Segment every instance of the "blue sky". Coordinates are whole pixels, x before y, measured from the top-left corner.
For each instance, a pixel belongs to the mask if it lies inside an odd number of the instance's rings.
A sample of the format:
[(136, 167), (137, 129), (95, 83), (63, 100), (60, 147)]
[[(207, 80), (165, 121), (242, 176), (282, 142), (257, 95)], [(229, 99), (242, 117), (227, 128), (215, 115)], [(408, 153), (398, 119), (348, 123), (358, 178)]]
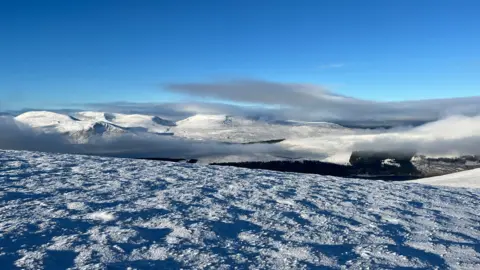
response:
[(278, 82), (312, 83), (324, 86), (336, 93), (363, 99), (387, 101), (442, 98), (480, 95), (480, 0), (457, 0), (339, 1), (301, 0), (292, 1), (274, 0), (212, 0), (104, 1), (100, 0), (64, 1), (0, 1), (0, 108), (15, 109), (25, 107), (66, 107), (74, 103), (127, 101), (132, 102), (175, 102), (200, 98), (166, 91), (162, 85), (173, 83), (204, 82), (234, 78), (250, 78)]

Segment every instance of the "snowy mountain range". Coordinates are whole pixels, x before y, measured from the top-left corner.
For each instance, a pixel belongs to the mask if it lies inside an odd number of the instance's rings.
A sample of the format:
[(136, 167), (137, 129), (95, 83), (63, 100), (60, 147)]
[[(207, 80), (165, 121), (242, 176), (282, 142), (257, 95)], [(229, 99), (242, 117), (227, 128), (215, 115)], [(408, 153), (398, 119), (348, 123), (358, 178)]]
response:
[(73, 142), (82, 143), (88, 142), (90, 137), (97, 136), (114, 136), (129, 133), (147, 132), (157, 134), (161, 134), (168, 133), (170, 127), (175, 125), (175, 123), (154, 116), (118, 114), (97, 112), (81, 112), (70, 115), (66, 115), (62, 114), (45, 111), (27, 112), (15, 117), (15, 120), (29, 126), (34, 129), (49, 133), (58, 133), (70, 136)]
[[(52, 151), (57, 152), (114, 156), (174, 159), (194, 159), (201, 163), (234, 163), (243, 162), (246, 167), (255, 168), (259, 166), (250, 166), (248, 162), (293, 161), (310, 160), (351, 166), (354, 153), (384, 152), (388, 154), (377, 165), (365, 164), (371, 168), (356, 167), (352, 176), (399, 176), (403, 179), (440, 175), (480, 167), (480, 117), (465, 117), (457, 116), (419, 126), (391, 129), (354, 129), (327, 122), (308, 122), (289, 120), (266, 120), (227, 115), (213, 115), (199, 114), (177, 121), (172, 121), (151, 115), (110, 113), (102, 112), (78, 112), (65, 114), (43, 111), (32, 111), (16, 116), (0, 116), (9, 119), (17, 126), (22, 127), (13, 134), (6, 133), (7, 138), (1, 140), (7, 149)], [(31, 135), (25, 139), (29, 143), (16, 142), (16, 144), (7, 142), (22, 137), (25, 129), (30, 129), (34, 133), (50, 135), (59, 137), (47, 138), (48, 143), (38, 140), (38, 136)], [(402, 163), (407, 166), (407, 170), (397, 162), (406, 154), (413, 158)], [(391, 156), (391, 152), (401, 154)], [(321, 174), (329, 174), (321, 169)], [(56, 146), (49, 149), (48, 145)], [(262, 166), (258, 168), (273, 168)]]
[(14, 119), (35, 129), (47, 132), (56, 132), (77, 137), (83, 135), (87, 137), (93, 134), (105, 136), (112, 136), (126, 132), (159, 134), (164, 135), (168, 134), (184, 138), (199, 140), (213, 140), (240, 143), (288, 138), (301, 138), (318, 135), (335, 131), (344, 131), (348, 130), (336, 124), (328, 123), (295, 122), (289, 124), (282, 124), (225, 115), (197, 115), (175, 122), (154, 116), (134, 114), (133, 115), (113, 113), (95, 112), (80, 112), (68, 115), (44, 111), (25, 112)]

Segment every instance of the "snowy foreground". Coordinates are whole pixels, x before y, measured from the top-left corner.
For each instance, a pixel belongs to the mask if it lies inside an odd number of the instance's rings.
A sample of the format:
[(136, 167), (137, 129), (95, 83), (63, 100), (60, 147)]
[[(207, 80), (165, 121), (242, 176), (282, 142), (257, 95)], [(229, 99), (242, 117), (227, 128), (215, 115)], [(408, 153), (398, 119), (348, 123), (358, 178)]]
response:
[(0, 264), (2, 269), (16, 268), (35, 269), (124, 269), (128, 267), (140, 269), (150, 268), (163, 269), (190, 268), (231, 269), (233, 265), (240, 269), (359, 268), (391, 268), (402, 267), (452, 269), (480, 269), (480, 189), (437, 187), (427, 185), (344, 179), (339, 178), (176, 163), (11, 151), (0, 151)]

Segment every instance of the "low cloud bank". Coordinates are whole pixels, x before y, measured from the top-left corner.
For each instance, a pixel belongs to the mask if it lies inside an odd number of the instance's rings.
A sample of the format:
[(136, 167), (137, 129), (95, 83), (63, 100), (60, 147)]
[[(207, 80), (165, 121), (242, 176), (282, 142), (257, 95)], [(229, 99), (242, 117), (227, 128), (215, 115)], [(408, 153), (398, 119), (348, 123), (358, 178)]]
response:
[(356, 150), (397, 151), (411, 151), (426, 155), (439, 156), (480, 155), (480, 116), (471, 117), (463, 116), (453, 116), (418, 127), (403, 131), (380, 134), (364, 139), (360, 136), (358, 142), (354, 143), (353, 149)]
[(72, 153), (76, 152), (75, 147), (69, 143), (67, 139), (59, 134), (48, 134), (36, 132), (28, 126), (25, 125), (14, 120), (13, 117), (7, 116), (0, 116), (0, 149), (21, 150), (53, 152), (66, 153)]

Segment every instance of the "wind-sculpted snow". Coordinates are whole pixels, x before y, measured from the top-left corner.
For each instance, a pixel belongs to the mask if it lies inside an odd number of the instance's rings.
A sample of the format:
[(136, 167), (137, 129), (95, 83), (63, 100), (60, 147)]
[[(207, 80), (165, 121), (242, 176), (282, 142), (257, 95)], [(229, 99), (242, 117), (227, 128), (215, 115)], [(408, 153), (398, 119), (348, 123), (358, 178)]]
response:
[(480, 269), (480, 190), (439, 187), (416, 184), (403, 184), (273, 172), (178, 163), (68, 155), (58, 155), (34, 152), (0, 151), (0, 264), (3, 269), (15, 268), (32, 269), (125, 269), (129, 267), (163, 269), (189, 268), (200, 269), (278, 269), (327, 268), (336, 269), (395, 268)]

